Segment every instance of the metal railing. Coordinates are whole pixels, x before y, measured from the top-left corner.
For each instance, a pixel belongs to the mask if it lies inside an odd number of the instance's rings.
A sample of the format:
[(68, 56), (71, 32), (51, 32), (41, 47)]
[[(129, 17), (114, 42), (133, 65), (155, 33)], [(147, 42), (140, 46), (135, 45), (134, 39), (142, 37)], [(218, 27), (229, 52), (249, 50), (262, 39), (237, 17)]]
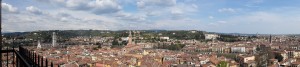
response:
[(2, 62), (0, 67), (28, 67), (53, 67), (53, 62), (49, 62), (49, 60), (45, 58), (42, 57), (44, 56), (41, 56), (32, 51), (30, 51), (20, 46), (19, 45), (18, 49), (13, 48), (11, 49), (5, 48), (7, 49), (1, 50), (1, 54), (5, 56), (0, 57), (3, 58), (0, 61)]

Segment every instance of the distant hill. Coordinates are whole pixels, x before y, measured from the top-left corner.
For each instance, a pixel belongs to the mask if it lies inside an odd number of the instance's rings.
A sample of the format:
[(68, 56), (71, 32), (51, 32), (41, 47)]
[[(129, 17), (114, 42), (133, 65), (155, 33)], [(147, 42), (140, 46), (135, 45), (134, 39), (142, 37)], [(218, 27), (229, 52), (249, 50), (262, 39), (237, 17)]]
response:
[[(3, 33), (4, 37), (8, 37), (6, 38), (13, 37), (30, 38), (35, 38), (38, 36), (33, 33), (35, 33), (39, 34), (39, 37), (41, 37), (45, 39), (51, 39), (52, 33), (52, 32), (56, 32), (56, 35), (63, 39), (67, 39), (72, 37), (81, 36), (95, 36), (112, 37), (127, 37), (128, 35), (128, 33), (126, 33), (130, 30), (113, 30), (115, 31), (109, 30), (44, 30), (46, 31), (41, 31), (23, 32), (17, 32)], [(139, 31), (141, 32), (141, 36), (150, 36), (148, 35), (155, 36), (169, 36), (170, 38), (183, 39), (203, 39), (204, 37), (204, 35), (202, 34), (209, 33), (210, 33), (222, 35), (242, 36), (256, 36), (257, 34), (252, 34), (234, 33), (225, 33), (211, 32), (192, 30), (136, 30), (134, 31)], [(289, 36), (300, 36), (300, 34), (286, 34)], [(261, 36), (269, 36), (270, 34), (259, 34)], [(191, 33), (191, 31), (196, 31), (198, 32)], [(273, 35), (281, 35), (279, 34), (272, 34)], [(160, 34), (162, 35), (157, 35)]]

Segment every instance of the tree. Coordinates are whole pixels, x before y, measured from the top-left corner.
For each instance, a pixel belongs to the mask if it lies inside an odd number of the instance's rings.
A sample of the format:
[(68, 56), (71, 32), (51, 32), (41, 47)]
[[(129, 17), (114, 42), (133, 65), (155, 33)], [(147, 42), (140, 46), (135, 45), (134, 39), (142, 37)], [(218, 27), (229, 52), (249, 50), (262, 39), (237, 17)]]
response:
[(171, 45), (167, 46), (167, 49), (172, 50), (178, 50), (182, 49), (185, 45), (181, 44), (174, 44), (172, 43)]
[(98, 50), (98, 48), (96, 47), (94, 47), (93, 50)]
[(114, 39), (112, 42), (112, 45), (119, 45), (118, 41)]
[(277, 61), (280, 62), (283, 60), (283, 56), (278, 53), (275, 54), (275, 59), (279, 60)]
[(237, 36), (229, 35), (220, 35), (220, 37), (216, 39), (218, 40), (226, 42), (233, 42), (240, 41)]
[(98, 45), (97, 49), (98, 48), (102, 48), (102, 44)]
[(127, 45), (128, 42), (127, 41), (123, 41), (122, 40), (121, 45)]
[(201, 33), (196, 34), (195, 37), (196, 40), (204, 40), (205, 39), (205, 35), (201, 32)]
[(224, 61), (222, 61), (216, 66), (219, 67), (228, 67), (228, 63)]

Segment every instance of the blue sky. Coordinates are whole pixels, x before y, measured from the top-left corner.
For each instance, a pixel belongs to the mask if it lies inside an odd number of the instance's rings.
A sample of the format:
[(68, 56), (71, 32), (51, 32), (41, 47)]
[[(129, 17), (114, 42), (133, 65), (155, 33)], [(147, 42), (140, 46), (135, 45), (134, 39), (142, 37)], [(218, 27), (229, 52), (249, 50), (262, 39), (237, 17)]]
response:
[(2, 20), (3, 32), (21, 32), (25, 31), (48, 30), (86, 30), (90, 29), (99, 30), (148, 30), (153, 29), (176, 30), (202, 30), (212, 32), (235, 33), (250, 33), (273, 34), (300, 34), (300, 0), (290, 0), (286, 1), (280, 0), (2, 0)]

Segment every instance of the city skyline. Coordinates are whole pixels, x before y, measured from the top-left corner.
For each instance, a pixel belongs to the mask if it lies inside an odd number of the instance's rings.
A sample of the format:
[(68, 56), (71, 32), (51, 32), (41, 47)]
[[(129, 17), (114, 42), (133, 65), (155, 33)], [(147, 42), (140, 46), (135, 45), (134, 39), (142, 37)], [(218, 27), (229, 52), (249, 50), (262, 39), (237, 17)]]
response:
[(2, 32), (21, 32), (25, 31), (48, 30), (86, 30), (90, 29), (97, 30), (149, 30), (153, 29), (170, 30), (200, 30), (212, 32), (233, 33), (248, 33), (253, 34), (257, 33), (262, 34), (300, 34), (300, 25), (300, 8), (299, 1), (295, 0), (286, 1), (272, 0), (256, 0), (246, 1), (240, 0), (236, 1), (228, 0), (215, 0), (211, 1), (199, 0), (2, 0)]

